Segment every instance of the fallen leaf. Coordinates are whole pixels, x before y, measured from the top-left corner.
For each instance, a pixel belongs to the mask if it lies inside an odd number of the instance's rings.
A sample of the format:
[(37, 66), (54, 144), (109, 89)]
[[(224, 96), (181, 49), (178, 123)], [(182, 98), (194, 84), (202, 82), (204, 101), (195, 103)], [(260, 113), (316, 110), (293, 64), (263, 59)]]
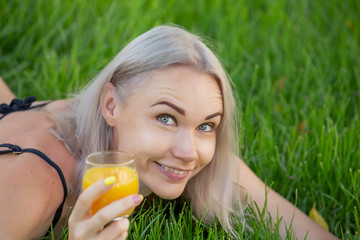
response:
[(329, 227), (325, 220), (324, 219), (318, 212), (315, 207), (315, 203), (310, 211), (309, 216), (309, 217), (315, 221), (315, 222), (328, 231), (329, 231)]

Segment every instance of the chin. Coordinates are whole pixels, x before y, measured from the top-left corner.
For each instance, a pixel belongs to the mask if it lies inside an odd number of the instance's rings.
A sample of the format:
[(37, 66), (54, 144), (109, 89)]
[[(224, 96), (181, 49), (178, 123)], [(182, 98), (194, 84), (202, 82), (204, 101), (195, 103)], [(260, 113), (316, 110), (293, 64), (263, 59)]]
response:
[(167, 200), (172, 200), (177, 198), (181, 196), (184, 190), (185, 189), (182, 189), (178, 191), (174, 190), (170, 191), (166, 191), (165, 189), (154, 189), (153, 192), (155, 194), (161, 198)]

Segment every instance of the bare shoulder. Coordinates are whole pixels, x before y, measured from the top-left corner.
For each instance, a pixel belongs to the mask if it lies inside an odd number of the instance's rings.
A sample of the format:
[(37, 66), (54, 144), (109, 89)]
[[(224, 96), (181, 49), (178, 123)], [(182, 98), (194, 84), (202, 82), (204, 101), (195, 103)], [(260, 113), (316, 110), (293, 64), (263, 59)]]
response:
[(236, 156), (235, 157), (236, 161), (235, 165), (237, 165), (233, 168), (236, 178), (236, 182), (241, 184), (245, 184), (248, 182), (249, 182), (253, 183), (256, 178), (256, 182), (259, 180), (257, 176), (255, 174), (245, 162), (240, 158)]
[[(44, 107), (45, 110), (55, 111), (59, 111), (66, 110), (68, 107), (69, 100), (56, 100), (58, 101), (53, 101), (49, 104)], [(49, 101), (44, 101), (42, 102), (36, 102), (35, 105), (47, 102)]]
[[(0, 236), (7, 236), (6, 239), (14, 239), (11, 234), (16, 234), (17, 237), (24, 233), (25, 238), (39, 238), (45, 233), (53, 219), (55, 213), (63, 199), (64, 193), (62, 184), (58, 172), (49, 164), (36, 154), (26, 152), (19, 154), (15, 154), (11, 153), (0, 155), (0, 210), (1, 214), (0, 219)], [(70, 188), (76, 167), (77, 162), (67, 150), (63, 143), (50, 133), (52, 123), (43, 112), (35, 111), (13, 112), (1, 120), (0, 125), (0, 143), (10, 143), (18, 146), (22, 148), (30, 148), (35, 149), (41, 152), (60, 168), (65, 178), (68, 188)]]
[(1, 157), (0, 170), (0, 189), (1, 193), (0, 202), (0, 232), (10, 239), (15, 239), (14, 236), (18, 237), (22, 235), (32, 238), (37, 238), (42, 236), (50, 225), (56, 210), (62, 201), (63, 196), (63, 192), (61, 184), (55, 171), (52, 167), (35, 155), (30, 153), (25, 153), (21, 154), (6, 154)]
[(245, 199), (250, 196), (253, 198), (264, 194), (264, 184), (261, 180), (250, 168), (242, 159), (236, 156), (235, 155), (236, 161), (235, 166), (233, 169), (235, 178), (234, 181), (237, 186), (238, 184), (243, 199)]
[(249, 173), (249, 168), (242, 159), (234, 154), (234, 168), (232, 168), (235, 179), (234, 179), (236, 183), (241, 184)]
[[(15, 112), (8, 115), (0, 121), (0, 143), (9, 143), (20, 146), (22, 148), (32, 148), (38, 150), (43, 153), (61, 169), (65, 177), (67, 183), (70, 184), (72, 178), (77, 164), (76, 160), (68, 151), (64, 144), (51, 133), (54, 124), (45, 111), (25, 111), (23, 112)], [(62, 109), (66, 108), (66, 101), (55, 101), (45, 107), (49, 109)]]

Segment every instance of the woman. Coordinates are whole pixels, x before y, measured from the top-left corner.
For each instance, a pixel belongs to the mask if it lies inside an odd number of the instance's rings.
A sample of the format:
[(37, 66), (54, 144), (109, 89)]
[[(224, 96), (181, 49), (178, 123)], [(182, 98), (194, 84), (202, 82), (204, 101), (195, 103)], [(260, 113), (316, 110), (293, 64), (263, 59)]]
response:
[[(15, 103), (10, 107), (3, 105), (4, 110), (0, 125), (0, 143), (11, 143), (3, 145), (0, 166), (1, 215), (0, 219), (1, 233), (11, 239), (28, 239), (40, 237), (45, 234), (51, 223), (56, 224), (56, 231), (63, 224), (69, 208), (74, 206), (69, 221), (70, 239), (113, 238), (126, 238), (129, 225), (128, 220), (116, 221), (106, 228), (102, 227), (120, 213), (139, 204), (143, 198), (139, 195), (133, 195), (112, 203), (93, 216), (88, 215), (92, 202), (103, 193), (110, 189), (112, 183), (108, 180), (98, 182), (79, 195), (84, 159), (89, 153), (111, 149), (134, 153), (141, 183), (140, 193), (145, 196), (152, 192), (164, 199), (174, 199), (181, 195), (191, 199), (195, 215), (199, 216), (205, 212), (204, 221), (208, 222), (216, 215), (225, 229), (236, 235), (232, 227), (231, 216), (236, 215), (245, 226), (243, 215), (243, 203), (247, 195), (261, 207), (265, 204), (265, 186), (237, 156), (235, 105), (229, 80), (216, 56), (195, 36), (177, 27), (159, 26), (141, 35), (127, 45), (79, 95), (73, 99), (42, 103), (33, 109), (27, 109), (33, 99)], [(329, 239), (334, 238), (274, 191), (267, 189), (267, 204), (269, 213), (275, 218), (278, 212), (283, 218), (281, 232), (285, 237), (285, 225), (294, 225), (298, 239), (303, 239), (307, 233), (309, 239)], [(2, 101), (10, 102), (12, 95), (5, 87), (4, 92)]]

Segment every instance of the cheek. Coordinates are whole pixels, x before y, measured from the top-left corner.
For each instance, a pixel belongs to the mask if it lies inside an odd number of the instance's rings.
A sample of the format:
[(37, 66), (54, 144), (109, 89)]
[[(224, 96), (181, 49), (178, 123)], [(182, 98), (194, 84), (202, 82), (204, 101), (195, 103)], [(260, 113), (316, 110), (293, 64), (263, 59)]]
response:
[(155, 161), (164, 156), (168, 152), (169, 144), (169, 140), (167, 135), (160, 132), (155, 130), (157, 129), (152, 127), (142, 125), (144, 126), (140, 129), (134, 129), (124, 130), (128, 132), (127, 138), (123, 137), (119, 143), (119, 148), (129, 152), (133, 154), (136, 159), (136, 164), (139, 171), (147, 171), (149, 162)]
[(199, 158), (200, 160), (199, 164), (202, 170), (202, 168), (203, 168), (211, 162), (214, 156), (215, 152), (216, 143), (215, 140), (213, 141), (211, 141), (204, 144), (201, 149), (200, 152), (201, 157)]
[(145, 129), (141, 130), (137, 136), (136, 137), (136, 148), (140, 151), (143, 149), (148, 154), (155, 154), (155, 155), (163, 153), (169, 146), (170, 140), (168, 135), (163, 133), (163, 132), (157, 130), (157, 129), (150, 126)]
[[(123, 149), (124, 151), (128, 151), (135, 154), (143, 149), (150, 148), (156, 146), (156, 141), (157, 136), (151, 125), (147, 121), (135, 120), (130, 120), (125, 123), (118, 124), (121, 126), (117, 129), (118, 139), (118, 143), (119, 149)], [(146, 119), (145, 116), (141, 118)]]

